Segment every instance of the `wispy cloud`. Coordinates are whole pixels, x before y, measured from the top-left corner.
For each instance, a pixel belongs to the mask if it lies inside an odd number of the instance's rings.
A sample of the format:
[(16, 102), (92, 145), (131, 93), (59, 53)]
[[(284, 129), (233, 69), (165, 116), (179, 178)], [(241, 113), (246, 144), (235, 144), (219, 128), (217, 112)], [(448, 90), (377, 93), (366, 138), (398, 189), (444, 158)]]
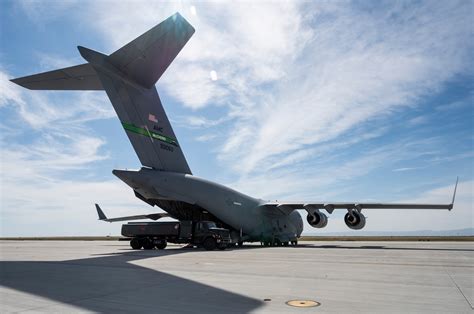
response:
[(447, 162), (451, 162), (460, 160), (465, 159), (472, 159), (474, 156), (474, 151), (468, 151), (470, 152), (466, 152), (452, 155), (444, 156), (437, 156), (433, 158), (429, 159), (429, 162), (436, 164)]
[[(463, 44), (470, 35), (465, 26), (468, 18), (458, 6), (424, 6), (411, 8), (417, 13), (410, 13), (411, 19), (402, 18), (406, 12), (401, 7), (395, 6), (374, 14), (342, 7), (328, 9), (323, 6), (313, 18), (317, 21), (312, 41), (308, 42), (305, 50), (299, 61), (287, 73), (285, 80), (275, 83), (275, 97), (256, 98), (259, 104), (251, 119), (240, 120), (221, 153), (221, 157), (230, 161), (240, 160), (241, 170), (249, 172), (265, 164), (274, 156), (283, 155), (290, 151), (334, 139), (348, 132), (355, 126), (365, 125), (370, 127), (371, 118), (387, 115), (404, 107), (414, 105), (416, 100), (430, 91), (435, 90), (454, 74), (464, 70), (462, 65), (467, 61), (470, 45)], [(252, 144), (242, 151), (241, 144), (248, 138), (240, 135), (241, 128), (252, 134)], [(390, 22), (382, 22), (391, 15)], [(409, 31), (417, 28), (417, 32)]]
[(459, 109), (464, 107), (471, 106), (472, 109), (474, 105), (474, 91), (465, 99), (464, 99), (440, 105), (436, 107), (436, 110), (441, 111), (447, 111)]
[(427, 123), (429, 120), (430, 119), (426, 116), (420, 116), (413, 118), (407, 121), (408, 124), (412, 126), (416, 126)]
[(84, 63), (81, 59), (79, 55), (75, 58), (71, 59), (72, 58), (64, 58), (63, 56), (51, 53), (37, 52), (36, 55), (39, 61), (39, 65), (43, 71), (49, 71), (53, 70), (72, 66)]
[(9, 106), (16, 107), (16, 112), (19, 118), (26, 122), (30, 127), (38, 130), (43, 129), (53, 129), (60, 130), (61, 133), (66, 133), (76, 128), (75, 132), (85, 122), (93, 120), (104, 119), (115, 117), (115, 114), (106, 97), (102, 92), (82, 92), (78, 93), (64, 92), (55, 92), (43, 91), (29, 92), (9, 81), (12, 77), (6, 72), (0, 70), (0, 106)]
[(20, 0), (13, 3), (16, 5), (27, 15), (30, 20), (34, 22), (40, 27), (44, 26), (45, 22), (56, 18), (65, 12), (66, 12), (82, 1), (72, 0), (54, 1), (54, 5), (51, 1), (49, 5), (45, 5), (45, 2), (40, 0)]
[(9, 75), (0, 68), (0, 108), (8, 105), (12, 102), (21, 105), (25, 105), (22, 97), (20, 88), (9, 81)]
[(198, 129), (204, 129), (214, 127), (226, 122), (229, 121), (229, 117), (224, 117), (214, 120), (206, 118), (207, 117), (200, 116), (194, 115), (196, 116), (191, 116), (179, 117), (176, 119), (170, 119), (174, 122), (181, 127), (185, 128)]
[[(412, 230), (445, 230), (467, 228), (472, 228), (474, 218), (472, 205), (474, 202), (474, 196), (472, 192), (474, 187), (474, 181), (465, 181), (459, 183), (457, 191), (456, 200), (452, 211), (442, 210), (416, 210), (398, 211), (390, 210), (386, 211), (380, 210), (369, 210), (365, 212), (369, 216), (367, 230), (380, 230), (380, 226), (384, 226), (385, 231), (392, 231), (401, 230), (405, 231)], [(452, 198), (454, 188), (454, 184), (449, 185), (427, 191), (418, 197), (413, 199), (406, 199), (400, 200), (400, 202), (413, 203), (442, 204), (450, 203)], [(399, 218), (399, 222), (395, 223), (391, 223), (387, 217), (392, 217), (396, 214)]]
[(195, 138), (197, 141), (202, 142), (207, 142), (212, 140), (216, 138), (217, 136), (217, 134), (206, 134), (199, 136)]
[[(120, 190), (125, 188), (120, 182), (98, 179), (88, 173), (91, 165), (109, 158), (108, 152), (104, 150), (105, 140), (92, 133), (85, 125), (88, 121), (111, 118), (114, 114), (102, 95), (90, 93), (71, 95), (71, 93), (56, 94), (41, 92), (29, 92), (8, 81), (10, 75), (4, 71), (0, 71), (0, 108), (2, 112), (0, 140), (1, 153), (0, 164), (0, 184), (2, 227), (0, 231), (1, 235), (37, 235), (35, 227), (27, 227), (42, 223), (50, 226), (51, 222), (57, 220), (58, 211), (65, 212), (70, 219), (84, 224), (83, 235), (87, 233), (90, 216), (83, 216), (85, 208), (93, 213), (90, 196), (100, 200), (106, 195), (112, 205), (115, 199), (121, 199), (124, 204), (131, 204), (132, 195), (128, 197)], [(70, 231), (66, 228), (57, 227), (48, 231), (41, 230), (41, 234), (76, 234), (77, 230)], [(118, 210), (124, 210), (123, 205), (119, 205)], [(71, 177), (73, 171), (77, 172)]]
[[(268, 199), (292, 200), (297, 199), (309, 201), (325, 201), (329, 199), (343, 201), (348, 199), (347, 189), (358, 184), (360, 180), (375, 171), (390, 173), (394, 165), (425, 156), (430, 141), (428, 138), (426, 142), (414, 140), (401, 140), (391, 144), (365, 150), (363, 154), (346, 153), (345, 150), (336, 151), (303, 151), (302, 156), (289, 154), (287, 159), (280, 160), (285, 164), (256, 173), (241, 176), (237, 181), (228, 183), (233, 187), (246, 193)], [(317, 154), (317, 158), (313, 158), (310, 162), (303, 162), (307, 155)], [(380, 199), (377, 201), (388, 201), (393, 200), (393, 195), (388, 199)], [(362, 197), (373, 197), (373, 191)], [(357, 201), (364, 201), (359, 195)], [(389, 169), (382, 170), (385, 166)], [(387, 189), (389, 184), (387, 181)]]
[(405, 167), (401, 168), (397, 168), (392, 171), (394, 172), (402, 172), (414, 170), (419, 169), (419, 167)]

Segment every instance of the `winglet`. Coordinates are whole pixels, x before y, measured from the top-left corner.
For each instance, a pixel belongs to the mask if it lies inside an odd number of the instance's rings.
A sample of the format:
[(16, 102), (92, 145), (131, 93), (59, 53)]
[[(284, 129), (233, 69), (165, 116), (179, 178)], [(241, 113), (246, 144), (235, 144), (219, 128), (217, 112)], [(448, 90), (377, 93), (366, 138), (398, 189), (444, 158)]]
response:
[(98, 214), (99, 220), (107, 220), (107, 218), (103, 211), (102, 211), (100, 207), (96, 202), (95, 206)]
[(456, 194), (457, 188), (459, 178), (458, 176), (456, 182), (453, 195), (449, 210), (452, 210), (453, 208), (454, 203)]

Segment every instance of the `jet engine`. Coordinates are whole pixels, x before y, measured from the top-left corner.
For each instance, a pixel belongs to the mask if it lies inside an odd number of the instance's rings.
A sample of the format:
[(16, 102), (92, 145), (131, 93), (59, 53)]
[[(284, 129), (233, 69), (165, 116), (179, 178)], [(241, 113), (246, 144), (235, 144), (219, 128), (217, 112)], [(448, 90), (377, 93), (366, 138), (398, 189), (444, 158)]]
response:
[(361, 213), (357, 211), (353, 210), (354, 211), (350, 211), (345, 215), (344, 220), (347, 226), (352, 229), (356, 230), (360, 230), (361, 229), (365, 226), (366, 222), (366, 220), (365, 216)]
[(314, 214), (308, 214), (307, 216), (307, 220), (310, 225), (315, 228), (323, 228), (327, 225), (328, 221), (328, 219), (326, 215), (325, 214), (318, 211), (314, 212), (312, 213)]

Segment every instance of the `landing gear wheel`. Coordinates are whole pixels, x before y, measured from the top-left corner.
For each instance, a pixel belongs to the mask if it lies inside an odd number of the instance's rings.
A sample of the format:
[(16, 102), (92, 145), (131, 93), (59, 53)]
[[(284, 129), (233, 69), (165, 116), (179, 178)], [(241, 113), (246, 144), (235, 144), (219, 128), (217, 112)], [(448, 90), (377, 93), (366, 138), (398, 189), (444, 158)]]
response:
[(283, 242), (283, 246), (287, 247), (288, 245), (289, 247), (289, 243), (290, 242), (287, 241)]
[(297, 240), (293, 240), (295, 241), (291, 241), (291, 245), (293, 246), (297, 246), (298, 242)]
[(133, 238), (132, 240), (131, 238), (130, 245), (134, 250), (138, 250), (142, 248), (142, 245), (140, 239), (136, 238)]
[(275, 239), (273, 245), (273, 246), (277, 247), (282, 245), (281, 241), (279, 239)]
[(243, 241), (240, 241), (237, 243), (238, 247), (242, 247), (243, 245)]
[(150, 250), (154, 248), (154, 244), (152, 240), (148, 238), (144, 238), (143, 241), (143, 248), (146, 250)]
[(203, 245), (204, 249), (210, 251), (215, 249), (217, 245), (215, 238), (209, 237), (204, 240)]
[(167, 242), (168, 241), (164, 240), (160, 242), (156, 245), (157, 249), (158, 249), (162, 250), (166, 248), (167, 244)]

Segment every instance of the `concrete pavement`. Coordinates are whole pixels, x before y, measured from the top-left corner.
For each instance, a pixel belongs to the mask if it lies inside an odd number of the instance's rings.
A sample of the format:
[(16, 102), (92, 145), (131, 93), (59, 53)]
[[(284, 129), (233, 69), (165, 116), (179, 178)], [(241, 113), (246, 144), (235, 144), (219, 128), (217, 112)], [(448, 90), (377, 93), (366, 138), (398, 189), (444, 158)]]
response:
[[(126, 242), (104, 241), (0, 241), (0, 292), (1, 312), (98, 312), (131, 313), (135, 312), (186, 313), (385, 313), (415, 312), (436, 313), (473, 313), (474, 243), (467, 242), (302, 242), (300, 247), (265, 248), (251, 245), (238, 249), (208, 252), (198, 249), (186, 249), (170, 245), (166, 250), (132, 251)], [(285, 302), (295, 300), (313, 300), (321, 303), (319, 307), (298, 308), (287, 306)]]

